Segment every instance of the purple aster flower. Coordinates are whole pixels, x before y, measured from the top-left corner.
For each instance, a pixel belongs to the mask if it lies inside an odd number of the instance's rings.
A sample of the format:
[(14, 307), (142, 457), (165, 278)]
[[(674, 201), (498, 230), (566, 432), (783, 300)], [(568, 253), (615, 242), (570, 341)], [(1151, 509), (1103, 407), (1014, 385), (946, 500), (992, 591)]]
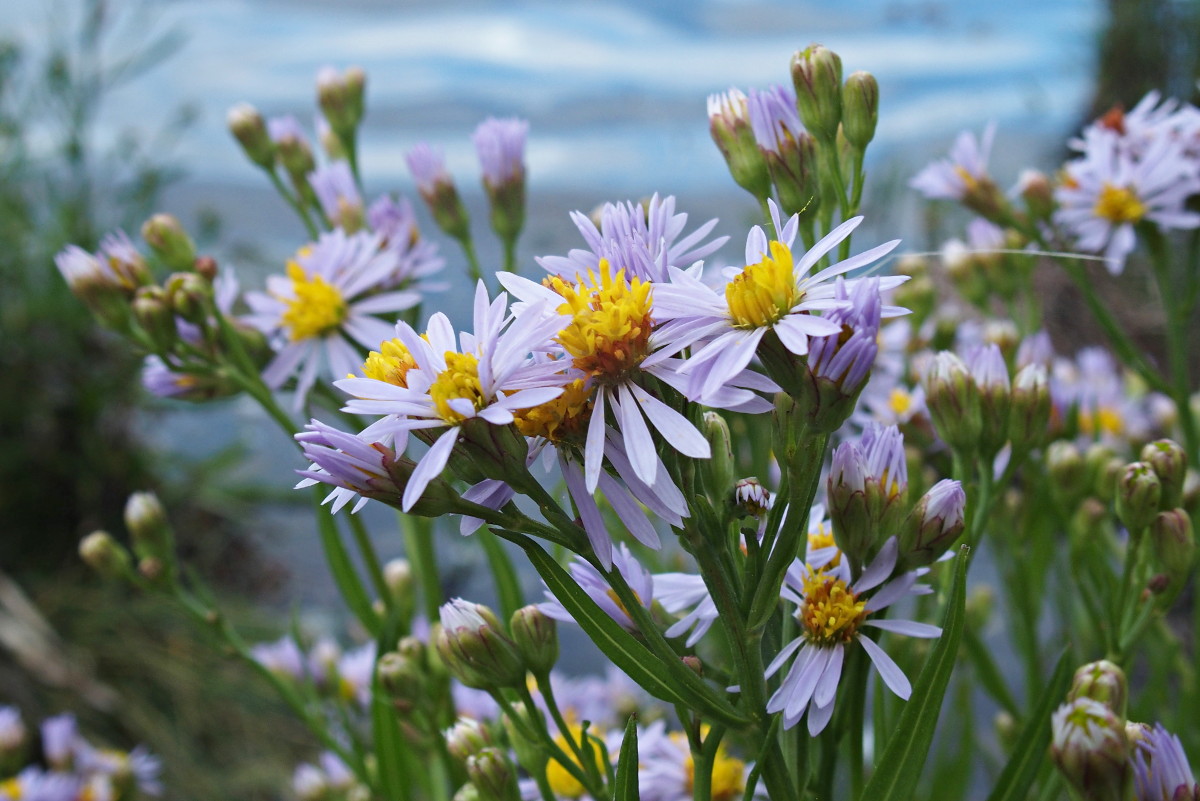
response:
[(983, 184), (991, 184), (987, 166), (996, 128), (995, 123), (989, 123), (985, 129), (981, 140), (977, 140), (974, 134), (968, 131), (961, 132), (952, 147), (948, 158), (937, 161), (924, 168), (910, 181), (909, 186), (921, 192), (926, 198), (964, 201)]
[(144, 258), (123, 231), (118, 230), (104, 236), (97, 252), (92, 254), (74, 245), (69, 245), (55, 257), (55, 264), (73, 292), (86, 300), (94, 290), (109, 288), (130, 296), (138, 287), (150, 282), (150, 274)]
[(597, 270), (602, 260), (607, 260), (614, 272), (624, 271), (628, 279), (637, 278), (643, 281), (667, 282), (671, 267), (684, 268), (716, 251), (728, 240), (728, 236), (703, 241), (719, 221), (711, 219), (691, 233), (680, 238), (689, 216), (685, 213), (675, 214), (675, 197), (660, 198), (656, 193), (646, 204), (629, 201), (616, 204), (606, 203), (600, 211), (598, 224), (581, 212), (572, 212), (571, 217), (587, 244), (588, 250), (572, 250), (566, 257), (548, 256), (537, 258), (538, 263), (549, 272), (570, 280)]
[(443, 152), (423, 142), (419, 142), (406, 154), (405, 159), (411, 173), (418, 186), (419, 192), (424, 196), (435, 192), (439, 184), (448, 184), (453, 185), (453, 180), (446, 169)]
[[(616, 600), (616, 595), (605, 576), (588, 562), (576, 557), (568, 568), (572, 577), (596, 604), (607, 614), (624, 627), (631, 630), (637, 630), (626, 608)], [(649, 610), (654, 599), (654, 583), (652, 575), (640, 564), (626, 545), (620, 542), (613, 554), (614, 569), (619, 572), (644, 607)], [(539, 609), (549, 617), (566, 622), (575, 622), (573, 617), (550, 591), (545, 591), (548, 601), (539, 605)]]
[(350, 234), (362, 225), (363, 209), (363, 200), (348, 162), (340, 160), (319, 168), (308, 175), (309, 184), (316, 195), (325, 216), (335, 227), (341, 227)]
[(797, 605), (795, 616), (800, 626), (801, 635), (784, 647), (766, 669), (766, 676), (774, 675), (795, 653), (796, 658), (779, 688), (768, 701), (767, 712), (783, 714), (784, 727), (794, 727), (807, 710), (809, 733), (814, 736), (822, 731), (830, 720), (847, 648), (861, 645), (891, 691), (906, 701), (911, 693), (911, 684), (900, 668), (870, 637), (862, 636), (862, 626), (868, 626), (907, 636), (935, 638), (941, 635), (941, 628), (915, 621), (871, 618), (872, 614), (888, 607), (913, 592), (915, 574), (904, 574), (885, 584), (895, 568), (898, 553), (897, 540), (890, 538), (878, 555), (851, 584), (822, 570), (813, 569), (798, 560), (788, 571), (781, 596)]
[(795, 92), (777, 84), (764, 91), (750, 90), (748, 102), (748, 115), (755, 138), (760, 147), (777, 155), (794, 146), (795, 142), (805, 131), (797, 110)]
[(1135, 795), (1137, 801), (1173, 801), (1200, 798), (1200, 783), (1197, 783), (1179, 738), (1169, 732), (1160, 724), (1156, 724), (1134, 740), (1132, 758)]
[(259, 643), (250, 648), (250, 653), (253, 659), (272, 673), (294, 680), (301, 680), (307, 676), (308, 672), (303, 653), (290, 635), (285, 635), (275, 642)]
[(380, 249), (381, 237), (364, 232), (348, 235), (339, 229), (323, 234), (316, 244), (303, 248), (287, 266), (287, 276), (269, 276), (266, 293), (248, 293), (246, 299), (253, 313), (245, 320), (269, 335), (277, 353), (263, 371), (263, 381), (274, 390), (298, 373), (294, 409), (301, 408), (324, 363), (326, 376), (337, 378), (353, 373), (361, 361), (353, 342), (370, 349), (392, 336), (392, 327), (374, 315), (396, 312), (419, 304), (422, 295), (413, 291), (379, 292), (396, 270), (396, 254)]
[(529, 126), (528, 122), (517, 118), (498, 119), (489, 117), (478, 126), (472, 137), (481, 165), (485, 183), (494, 187), (507, 183), (525, 180), (524, 153)]
[(14, 706), (0, 706), (0, 754), (13, 753), (24, 744), (27, 736), (27, 731), (21, 717), (20, 711)]
[(835, 382), (846, 395), (855, 395), (865, 383), (878, 353), (878, 336), (883, 308), (880, 295), (878, 278), (863, 279), (855, 284), (853, 292), (848, 291), (845, 280), (839, 277), (835, 287), (835, 299), (848, 301), (850, 305), (830, 310), (824, 317), (842, 328), (838, 334), (812, 338), (809, 344), (808, 366), (813, 376)]
[(407, 198), (401, 197), (398, 201), (385, 194), (371, 204), (367, 212), (368, 224), (372, 230), (383, 237), (382, 247), (395, 255), (397, 260), (396, 268), (390, 280), (391, 285), (400, 288), (414, 287), (423, 293), (445, 290), (449, 284), (430, 282), (429, 278), (443, 269), (445, 261), (440, 255), (437, 244), (421, 235), (412, 205)]
[(41, 734), (43, 753), (48, 764), (55, 768), (68, 769), (81, 750), (86, 749), (87, 743), (79, 733), (76, 719), (72, 714), (67, 713), (45, 719), (41, 725)]

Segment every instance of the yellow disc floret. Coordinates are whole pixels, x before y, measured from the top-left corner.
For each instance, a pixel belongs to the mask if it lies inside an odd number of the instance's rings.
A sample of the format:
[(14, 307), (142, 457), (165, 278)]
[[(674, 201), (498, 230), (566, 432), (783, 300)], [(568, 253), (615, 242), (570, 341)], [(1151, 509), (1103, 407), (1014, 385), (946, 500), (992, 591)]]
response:
[(321, 336), (337, 328), (346, 317), (347, 305), (339, 289), (331, 285), (320, 275), (309, 276), (299, 264), (291, 260), (287, 267), (287, 273), (292, 282), (293, 297), (283, 299), (287, 307), (282, 316), (282, 323), (289, 331), (290, 338), (295, 341)]
[[(718, 747), (712, 765), (710, 790), (712, 801), (733, 801), (742, 797), (745, 787), (745, 763), (729, 754), (723, 742)], [(686, 781), (686, 791), (689, 796), (694, 794), (695, 774), (694, 759), (690, 751), (685, 759)], [(669, 737), (682, 749), (687, 747), (683, 741), (684, 737), (681, 733), (673, 732)], [(704, 727), (706, 737), (708, 729)]]
[(379, 351), (371, 351), (362, 367), (363, 376), (406, 388), (408, 370), (416, 368), (417, 364), (409, 349), (397, 338), (381, 342)]
[(482, 409), (486, 403), (478, 376), (478, 360), (474, 355), (445, 352), (446, 369), (439, 373), (428, 391), (440, 417), (448, 423), (453, 424), (460, 423), (466, 417), (450, 406), (449, 401), (456, 399), (467, 399), (477, 411)]
[(541, 405), (516, 412), (514, 422), (521, 434), (530, 437), (542, 437), (552, 442), (560, 442), (565, 440), (578, 441), (584, 437), (591, 414), (591, 397), (594, 390), (585, 387), (585, 379), (577, 379), (565, 386), (562, 395)]
[(866, 602), (850, 589), (843, 580), (818, 571), (812, 571), (804, 581), (805, 601), (797, 613), (797, 617), (805, 627), (805, 634), (809, 641), (819, 646), (829, 646), (850, 641), (867, 615)]
[(725, 296), (734, 328), (758, 328), (773, 325), (791, 311), (803, 296), (797, 285), (791, 251), (781, 242), (771, 241), (768, 254), (757, 264), (749, 265), (726, 285)]
[[(585, 788), (555, 756), (548, 761), (546, 768), (546, 777), (552, 791), (559, 798), (582, 798), (585, 794)], [(580, 748), (586, 759), (589, 759), (597, 772), (603, 775), (605, 771), (601, 749), (594, 741), (597, 735), (589, 731), (587, 742)], [(576, 768), (582, 769), (582, 765), (564, 736), (560, 734), (555, 737), (555, 742)], [(582, 726), (569, 725), (570, 734), (573, 741), (578, 745), (583, 734)]]
[(1135, 223), (1142, 219), (1146, 212), (1146, 208), (1133, 190), (1126, 187), (1121, 187), (1105, 182), (1102, 187), (1093, 209), (1096, 216), (1117, 224)]
[[(808, 537), (808, 546), (809, 550), (816, 550), (836, 546), (836, 543), (831, 528), (827, 528), (823, 523), (819, 523), (816, 529), (809, 532)], [(834, 557), (827, 563), (827, 566), (835, 567), (840, 564), (842, 555), (839, 549)]]
[(1081, 432), (1088, 436), (1094, 436), (1098, 433), (1113, 436), (1120, 436), (1125, 430), (1124, 420), (1120, 410), (1109, 406), (1102, 406), (1092, 410), (1080, 408), (1078, 415), (1078, 423)]
[(559, 335), (558, 340), (572, 358), (574, 366), (601, 383), (617, 383), (638, 367), (649, 353), (649, 339), (653, 322), (651, 316), (651, 284), (636, 277), (627, 282), (623, 269), (613, 275), (608, 260), (601, 260), (596, 271), (589, 270), (586, 280), (571, 284), (556, 276), (546, 279), (545, 284), (563, 297), (564, 302), (557, 310), (560, 314), (571, 315), (572, 319)]

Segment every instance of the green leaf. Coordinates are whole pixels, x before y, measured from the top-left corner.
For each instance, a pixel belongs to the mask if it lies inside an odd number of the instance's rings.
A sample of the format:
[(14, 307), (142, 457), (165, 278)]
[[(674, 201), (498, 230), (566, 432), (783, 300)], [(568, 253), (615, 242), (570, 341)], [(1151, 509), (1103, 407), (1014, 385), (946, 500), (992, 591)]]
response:
[(716, 720), (740, 727), (749, 722), (726, 699), (719, 697), (692, 671), (677, 659), (661, 659), (644, 644), (629, 633), (598, 606), (566, 571), (538, 545), (526, 536), (517, 540), (551, 592), (603, 653), (647, 691), (661, 700), (696, 710)]
[(378, 764), (378, 776), (385, 801), (406, 801), (409, 797), (408, 783), (405, 778), (405, 743), (397, 721), (396, 714), (388, 702), (388, 697), (376, 675), (372, 684), (371, 704), (374, 751)]
[(640, 801), (638, 778), (638, 772), (639, 762), (636, 723), (636, 716), (630, 716), (622, 742), (616, 770), (615, 781), (613, 787), (613, 798), (623, 801)]
[(328, 510), (320, 504), (320, 496), (314, 493), (315, 513), (322, 544), (328, 565), (342, 597), (353, 614), (372, 635), (378, 634), (380, 621), (374, 609), (341, 539), (335, 522)]
[(1046, 758), (1050, 736), (1052, 711), (1065, 698), (1072, 674), (1069, 648), (1061, 655), (1051, 679), (1043, 690), (1033, 711), (1027, 721), (1009, 759), (987, 801), (1021, 801), (1026, 798), (1033, 783)]
[(494, 533), (485, 528), (479, 530), (475, 535), (481, 542), (486, 553), (496, 586), (497, 594), (502, 613), (502, 619), (509, 620), (516, 611), (526, 605), (525, 604), (518, 577), (512, 562), (499, 539)]
[(963, 642), (967, 656), (975, 668), (982, 687), (1001, 707), (1015, 718), (1020, 717), (1020, 711), (997, 665), (985, 646), (974, 632), (965, 628)]
[(969, 548), (963, 545), (960, 551), (942, 627), (942, 634), (921, 671), (911, 697), (904, 708), (894, 732), (876, 765), (874, 773), (859, 798), (873, 801), (908, 801), (913, 798), (937, 725), (942, 702), (955, 665), (963, 630), (965, 614), (965, 587)]

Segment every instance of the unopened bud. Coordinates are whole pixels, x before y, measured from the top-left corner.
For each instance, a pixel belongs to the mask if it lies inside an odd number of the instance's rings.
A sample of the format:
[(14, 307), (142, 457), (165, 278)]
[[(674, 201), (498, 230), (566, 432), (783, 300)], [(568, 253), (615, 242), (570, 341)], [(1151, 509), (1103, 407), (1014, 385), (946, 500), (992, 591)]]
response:
[(194, 244), (175, 216), (160, 213), (152, 216), (142, 226), (141, 233), (144, 240), (166, 265), (173, 270), (186, 271), (192, 268), (196, 257)]
[(155, 557), (164, 558), (174, 553), (173, 535), (164, 510), (156, 495), (152, 492), (135, 492), (129, 496), (124, 512), (124, 520), (131, 537), (135, 553), (140, 557)]
[(1060, 502), (1067, 506), (1074, 506), (1086, 491), (1086, 467), (1079, 449), (1072, 443), (1062, 439), (1051, 444), (1047, 449), (1045, 457), (1047, 471), (1052, 483), (1052, 487), (1060, 498)]
[(921, 497), (913, 507), (902, 526), (900, 538), (900, 570), (907, 570), (933, 563), (951, 547), (964, 530), (964, 518), (966, 495), (959, 481), (943, 479)]
[(1145, 462), (1134, 462), (1127, 465), (1118, 480), (1116, 498), (1116, 509), (1118, 516), (1126, 527), (1132, 537), (1137, 538), (1159, 512), (1162, 489), (1161, 483), (1151, 465)]
[(739, 514), (757, 519), (766, 514), (773, 505), (774, 500), (770, 492), (754, 477), (749, 477), (738, 480), (734, 487), (733, 500)]
[(749, 121), (747, 97), (735, 88), (723, 94), (710, 96), (708, 100), (708, 112), (712, 139), (722, 153), (731, 175), (737, 184), (757, 198), (764, 199), (770, 194), (770, 178), (765, 158), (757, 143)]
[(482, 689), (520, 686), (525, 680), (525, 665), (515, 643), (504, 634), (496, 617), (487, 607), (455, 598), (440, 608), (442, 629), (436, 640), (437, 651), (452, 674), (467, 686)]
[(1055, 205), (1053, 187), (1045, 174), (1035, 170), (1025, 170), (1020, 174), (1017, 184), (1017, 188), (1029, 211), (1031, 217), (1035, 220), (1048, 221), (1053, 213)]
[(426, 688), (426, 678), (420, 664), (402, 654), (390, 651), (379, 658), (376, 669), (381, 683), (390, 696), (413, 706), (419, 705), (425, 698)]
[(871, 73), (863, 71), (855, 71), (846, 80), (842, 95), (843, 112), (842, 119), (843, 131), (848, 142), (859, 151), (865, 150), (874, 137), (878, 119), (879, 97), (878, 82)]
[(529, 670), (537, 676), (547, 676), (557, 660), (559, 653), (556, 622), (547, 616), (534, 604), (516, 610), (510, 621), (510, 629), (513, 641), (527, 665)]
[(82, 540), (79, 547), (79, 554), (83, 561), (101, 577), (107, 579), (127, 578), (130, 574), (131, 558), (127, 550), (122, 546), (109, 534), (103, 531), (95, 531)]
[(1120, 667), (1106, 659), (1084, 665), (1076, 670), (1068, 695), (1068, 700), (1073, 701), (1079, 698), (1088, 698), (1103, 703), (1119, 717), (1124, 718), (1128, 693), (1126, 677)]
[(520, 797), (515, 770), (505, 752), (498, 747), (485, 748), (467, 759), (467, 772), (471, 781), (479, 791), (481, 801), (519, 801)]
[(481, 797), (478, 789), (472, 784), (468, 782), (462, 785), (454, 795), (452, 801), (481, 801)]
[(939, 436), (954, 449), (965, 454), (973, 453), (978, 446), (982, 425), (981, 402), (979, 389), (966, 366), (959, 357), (947, 350), (937, 354), (926, 380), (926, 403)]
[(687, 655), (681, 658), (682, 663), (698, 676), (703, 677), (703, 665), (700, 659), (693, 655)]
[(195, 259), (193, 266), (193, 270), (204, 279), (210, 283), (214, 282), (219, 272), (218, 262), (212, 256), (200, 256)]
[(325, 67), (318, 73), (317, 82), (318, 104), (330, 125), (340, 136), (351, 135), (362, 120), (364, 108), (365, 73), (359, 68), (351, 68), (341, 75), (332, 67)]
[(1196, 559), (1196, 549), (1194, 532), (1190, 517), (1184, 509), (1176, 508), (1158, 514), (1150, 524), (1150, 534), (1155, 558), (1167, 581), (1167, 585), (1159, 593), (1163, 606), (1169, 606), (1179, 594), (1192, 572)]
[(393, 559), (386, 563), (383, 568), (384, 582), (391, 597), (400, 604), (410, 603), (414, 586), (414, 581), (410, 563), (404, 559)]
[(138, 573), (146, 579), (152, 582), (157, 582), (165, 575), (166, 567), (164, 561), (156, 557), (146, 557), (139, 560), (137, 566)]
[(1052, 741), (1050, 749), (1051, 756), (1062, 773), (1086, 801), (1125, 801), (1130, 777), (1129, 747), (1125, 735), (1124, 721), (1105, 704), (1086, 697), (1074, 699), (1059, 707), (1052, 715)]
[(472, 718), (460, 717), (451, 728), (446, 731), (444, 735), (448, 753), (465, 768), (467, 759), (484, 749), (495, 744), (487, 728), (479, 721)]
[(1160, 439), (1145, 445), (1140, 454), (1141, 460), (1151, 465), (1161, 484), (1161, 508), (1168, 509), (1176, 507), (1181, 503), (1185, 478), (1187, 471), (1187, 455), (1183, 448), (1171, 439)]
[(178, 331), (174, 314), (163, 289), (157, 286), (139, 287), (131, 306), (133, 315), (139, 326), (152, 342), (155, 353), (162, 354), (170, 352), (177, 341)]
[(277, 158), (295, 184), (306, 186), (306, 176), (315, 169), (315, 159), (310, 145), (306, 139), (292, 134), (288, 134), (277, 141)]
[(972, 379), (979, 391), (981, 420), (986, 422), (980, 429), (979, 447), (982, 457), (990, 462), (1008, 439), (1007, 424), (1009, 420), (1011, 395), (1008, 369), (999, 345), (991, 342), (979, 349), (973, 356), (969, 364)]
[(207, 319), (212, 304), (213, 292), (211, 284), (199, 275), (191, 271), (172, 274), (165, 283), (165, 289), (174, 313), (188, 322), (200, 323)]
[(265, 123), (260, 113), (251, 104), (239, 103), (231, 108), (227, 115), (227, 124), (230, 131), (240, 144), (244, 152), (253, 163), (269, 171), (273, 167), (275, 159), (275, 145), (270, 137)]
[(1037, 364), (1029, 364), (1018, 371), (1013, 381), (1009, 422), (1009, 438), (1017, 451), (1026, 451), (1040, 446), (1045, 439), (1052, 407), (1048, 374), (1044, 366)]
[(728, 498), (735, 482), (734, 463), (730, 431), (727, 422), (719, 412), (709, 411), (703, 414), (703, 430), (711, 448), (711, 459), (701, 465), (700, 474), (704, 482), (708, 497), (715, 500)]
[(842, 118), (842, 66), (840, 56), (818, 43), (794, 54), (791, 61), (791, 72), (797, 97), (797, 107), (803, 125), (830, 145), (835, 141)]

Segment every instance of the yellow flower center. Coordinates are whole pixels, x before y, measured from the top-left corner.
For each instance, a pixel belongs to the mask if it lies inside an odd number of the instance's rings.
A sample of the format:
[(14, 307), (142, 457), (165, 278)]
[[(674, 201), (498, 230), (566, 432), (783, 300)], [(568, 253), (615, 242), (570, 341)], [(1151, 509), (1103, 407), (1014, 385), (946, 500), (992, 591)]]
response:
[(889, 396), (889, 406), (892, 412), (899, 417), (904, 415), (909, 411), (912, 406), (912, 395), (902, 388), (898, 387), (892, 390)]
[[(561, 798), (582, 798), (585, 793), (585, 788), (555, 756), (548, 761), (546, 768), (546, 778), (555, 796)], [(592, 763), (598, 773), (603, 775), (605, 771), (601, 749), (592, 739), (598, 736), (589, 729), (587, 741), (582, 744), (581, 750)], [(555, 741), (572, 764), (579, 768), (583, 768), (563, 734), (555, 736)], [(576, 743), (580, 743), (583, 732), (582, 726), (569, 725), (571, 737)]]
[(1120, 411), (1111, 407), (1101, 407), (1093, 411), (1080, 409), (1078, 416), (1079, 427), (1082, 433), (1088, 436), (1093, 436), (1098, 433), (1107, 434), (1113, 436), (1120, 436), (1124, 430), (1124, 422)]
[(1097, 216), (1118, 224), (1138, 222), (1146, 214), (1146, 208), (1131, 188), (1119, 187), (1105, 182), (1102, 187), (1093, 211)]
[(968, 194), (976, 190), (979, 186), (980, 180), (960, 165), (955, 165), (953, 169), (958, 177), (963, 181), (965, 190)]
[(597, 270), (588, 272), (587, 279), (573, 285), (556, 276), (546, 279), (544, 283), (563, 297), (564, 302), (556, 311), (572, 316), (572, 320), (558, 336), (558, 340), (572, 357), (574, 366), (601, 383), (618, 383), (631, 371), (636, 370), (649, 352), (649, 339), (653, 322), (651, 318), (651, 284), (636, 277), (626, 282), (624, 269), (613, 275), (608, 260), (601, 260)]
[(401, 387), (407, 387), (407, 375), (409, 370), (417, 366), (415, 359), (401, 340), (396, 338), (381, 342), (380, 351), (371, 351), (362, 367), (363, 376)]
[(562, 395), (541, 405), (523, 410), (515, 414), (515, 425), (522, 434), (529, 437), (541, 437), (556, 443), (566, 440), (579, 441), (584, 437), (591, 414), (591, 398), (593, 390), (585, 387), (585, 379), (577, 379), (565, 386)]
[[(808, 546), (810, 550), (816, 550), (837, 545), (831, 530), (827, 530), (823, 523), (817, 525), (816, 531), (811, 531), (808, 535)], [(841, 563), (841, 554), (840, 549), (835, 556), (826, 565), (836, 567)]]
[(810, 642), (820, 646), (829, 646), (850, 641), (867, 615), (865, 600), (860, 600), (842, 579), (826, 575), (819, 571), (813, 571), (804, 582), (805, 600), (796, 616), (804, 626), (806, 635)]
[(0, 781), (0, 794), (15, 801), (19, 801), (22, 797), (22, 788), (20, 782), (16, 776)]
[[(628, 609), (613, 589), (610, 589), (605, 592), (608, 596), (626, 616), (631, 617)], [(635, 590), (634, 595), (635, 599), (640, 603), (643, 601)]]
[[(729, 755), (724, 743), (718, 746), (713, 762), (711, 778), (711, 797), (713, 801), (731, 801), (742, 797), (745, 787), (745, 765), (743, 761)], [(689, 796), (694, 794), (695, 770), (694, 759), (689, 750), (685, 760), (686, 782), (686, 791)], [(674, 731), (669, 737), (683, 748), (684, 735)], [(706, 737), (708, 727), (704, 727)]]
[(289, 329), (292, 342), (323, 335), (337, 328), (346, 317), (347, 305), (339, 289), (331, 285), (321, 276), (315, 275), (310, 278), (299, 264), (291, 260), (287, 267), (287, 273), (293, 284), (293, 297), (284, 299), (287, 307), (282, 316), (283, 325)]
[(748, 266), (725, 286), (725, 296), (734, 328), (758, 328), (772, 325), (786, 315), (803, 296), (796, 284), (792, 254), (785, 244), (773, 240), (769, 246), (770, 255), (765, 255), (761, 262)]
[(449, 401), (455, 399), (468, 399), (476, 411), (484, 408), (485, 400), (478, 376), (478, 360), (474, 355), (446, 352), (445, 357), (447, 368), (438, 374), (429, 391), (439, 416), (448, 423), (457, 424), (466, 418), (450, 406)]

